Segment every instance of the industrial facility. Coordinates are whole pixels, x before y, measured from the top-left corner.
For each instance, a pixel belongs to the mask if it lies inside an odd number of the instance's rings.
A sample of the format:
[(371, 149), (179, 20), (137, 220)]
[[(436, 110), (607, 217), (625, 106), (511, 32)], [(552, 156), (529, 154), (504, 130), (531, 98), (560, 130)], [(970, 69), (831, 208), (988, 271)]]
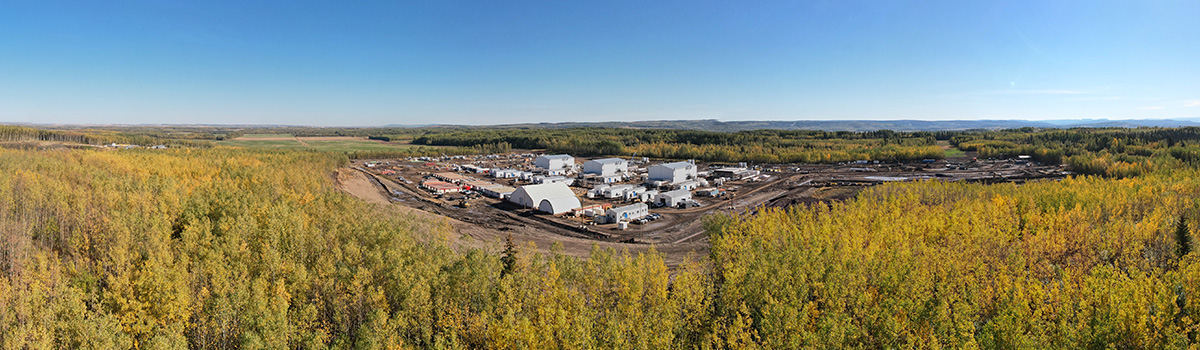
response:
[[(545, 155), (514, 153), (473, 156), (414, 157), (391, 164), (387, 161), (360, 161), (362, 171), (376, 175), (392, 202), (455, 218), (464, 222), (500, 230), (550, 231), (562, 235), (616, 242), (621, 241), (655, 243), (691, 241), (701, 236), (700, 218), (719, 209), (751, 213), (761, 207), (783, 207), (841, 200), (851, 197), (863, 187), (886, 182), (931, 179), (954, 181), (1016, 181), (1061, 176), (1062, 170), (1052, 166), (1023, 164), (1024, 159), (1001, 161), (878, 163), (855, 162), (842, 164), (796, 165), (698, 164), (694, 161), (653, 163), (649, 159), (636, 157), (631, 159), (607, 158), (587, 160), (578, 167), (571, 155)], [(553, 215), (535, 215), (531, 212), (549, 213)]]
[(575, 166), (576, 166), (574, 157), (566, 154), (561, 154), (557, 155), (543, 155), (536, 158), (534, 162), (535, 166), (540, 169), (548, 175), (562, 175), (570, 173), (575, 170)]
[(618, 158), (607, 158), (601, 159), (590, 160), (584, 163), (583, 168), (583, 174), (594, 174), (602, 177), (619, 176), (628, 172), (628, 163), (626, 160)]
[(676, 162), (649, 166), (648, 171), (648, 183), (661, 182), (664, 184), (674, 184), (697, 178), (697, 170), (695, 164), (688, 162)]

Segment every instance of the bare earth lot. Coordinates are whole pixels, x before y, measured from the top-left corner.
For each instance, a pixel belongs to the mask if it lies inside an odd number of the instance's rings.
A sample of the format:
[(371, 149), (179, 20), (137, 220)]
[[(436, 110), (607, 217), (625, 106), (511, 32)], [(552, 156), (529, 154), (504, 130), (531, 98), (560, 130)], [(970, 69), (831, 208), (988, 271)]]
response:
[[(697, 259), (707, 253), (708, 246), (706, 238), (682, 244), (657, 245), (608, 242), (556, 234), (550, 225), (516, 215), (508, 217), (492, 215), (485, 220), (468, 218), (471, 222), (466, 222), (437, 214), (449, 210), (433, 204), (419, 202), (414, 198), (399, 198), (407, 202), (396, 202), (402, 205), (391, 205), (380, 183), (389, 182), (388, 188), (397, 189), (400, 185), (385, 179), (381, 182), (377, 182), (364, 173), (356, 170), (343, 168), (338, 170), (335, 183), (339, 189), (366, 201), (395, 208), (401, 212), (427, 217), (431, 220), (448, 220), (458, 239), (456, 243), (465, 247), (478, 248), (496, 252), (502, 251), (507, 234), (512, 234), (514, 241), (523, 247), (530, 243), (535, 244), (538, 252), (547, 253), (555, 250), (569, 256), (584, 257), (589, 255), (593, 247), (610, 248), (634, 252), (647, 251), (653, 247), (664, 254), (668, 265), (675, 266), (683, 262), (691, 255)], [(556, 243), (560, 247), (554, 250)], [(479, 213), (482, 209), (473, 211)]]
[[(464, 200), (470, 205), (464, 207), (458, 195), (438, 196), (418, 188), (417, 184), (430, 173), (446, 171), (455, 164), (479, 163), (485, 166), (509, 168), (529, 167), (529, 159), (487, 160), (458, 160), (447, 162), (410, 162), (402, 160), (382, 160), (378, 167), (368, 168), (365, 161), (353, 161), (350, 168), (339, 169), (335, 181), (340, 189), (364, 200), (400, 212), (427, 217), (431, 220), (446, 220), (455, 232), (455, 245), (499, 252), (508, 234), (522, 245), (533, 243), (539, 252), (557, 251), (570, 256), (585, 257), (595, 246), (635, 252), (657, 249), (671, 266), (707, 254), (708, 240), (703, 227), (703, 216), (715, 213), (753, 214), (761, 208), (817, 205), (853, 198), (862, 188), (892, 181), (929, 181), (1021, 182), (1062, 176), (1061, 168), (1054, 166), (1040, 166), (1012, 161), (976, 161), (964, 155), (948, 161), (879, 164), (776, 165), (762, 168), (771, 176), (761, 181), (731, 181), (723, 184), (729, 196), (721, 198), (696, 197), (703, 206), (684, 209), (670, 208), (652, 208), (651, 212), (661, 214), (662, 218), (642, 225), (629, 225), (628, 230), (617, 230), (615, 224), (592, 225), (587, 218), (556, 217), (517, 207), (498, 199), (484, 197)], [(622, 205), (605, 199), (589, 199), (582, 195), (586, 188), (572, 187), (584, 205), (603, 203)], [(469, 176), (514, 187), (522, 185), (506, 179), (494, 179), (481, 174), (463, 174)], [(384, 176), (384, 169), (395, 171)]]

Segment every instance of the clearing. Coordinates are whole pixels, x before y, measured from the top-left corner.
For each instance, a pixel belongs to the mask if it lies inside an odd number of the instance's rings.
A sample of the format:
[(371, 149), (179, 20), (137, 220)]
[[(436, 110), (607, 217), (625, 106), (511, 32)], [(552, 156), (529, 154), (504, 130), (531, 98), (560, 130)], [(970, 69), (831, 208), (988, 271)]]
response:
[[(452, 237), (452, 243), (460, 247), (481, 249), (498, 254), (503, 249), (506, 238), (510, 233), (519, 247), (527, 247), (531, 243), (536, 246), (536, 251), (540, 253), (555, 253), (584, 258), (588, 257), (594, 247), (641, 252), (656, 249), (663, 254), (665, 263), (669, 266), (676, 266), (688, 260), (696, 261), (708, 253), (707, 237), (676, 244), (635, 244), (599, 241), (591, 239), (565, 236), (557, 234), (538, 221), (514, 216), (505, 219), (511, 221), (502, 226), (487, 222), (470, 223), (434, 213), (438, 209), (434, 205), (409, 203), (419, 207), (415, 208), (407, 205), (388, 205), (387, 193), (381, 182), (353, 169), (343, 168), (337, 170), (334, 176), (337, 188), (367, 202), (381, 204), (380, 208), (432, 220), (445, 220), (449, 223), (456, 237)], [(394, 182), (388, 186), (398, 186)], [(415, 202), (411, 197), (406, 200)]]
[(219, 141), (218, 145), (253, 148), (299, 149), (332, 152), (375, 151), (386, 151), (403, 150), (418, 147), (439, 147), (435, 146), (414, 145), (406, 141), (401, 142), (395, 141), (389, 142), (369, 139), (365, 137), (331, 136), (300, 137), (288, 134), (248, 134), (232, 140)]

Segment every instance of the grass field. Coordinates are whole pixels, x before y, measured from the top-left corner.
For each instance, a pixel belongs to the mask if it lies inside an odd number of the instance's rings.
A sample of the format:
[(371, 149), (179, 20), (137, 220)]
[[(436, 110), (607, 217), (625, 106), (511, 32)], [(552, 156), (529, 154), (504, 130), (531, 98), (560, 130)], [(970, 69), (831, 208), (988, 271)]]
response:
[(268, 139), (289, 138), (294, 138), (294, 136), (290, 134), (246, 134), (238, 139)]
[(947, 141), (937, 141), (936, 145), (940, 147), (944, 150), (944, 158), (964, 157), (967, 153), (953, 146)]
[(944, 151), (946, 159), (947, 158), (960, 157), (965, 156), (965, 152), (959, 149), (955, 148), (950, 148), (952, 149), (947, 149)]
[[(252, 148), (305, 149), (312, 150), (334, 152), (368, 151), (397, 150), (419, 147), (407, 143), (393, 142), (385, 142), (358, 137), (297, 137), (285, 134), (248, 134), (233, 140), (220, 141), (219, 145)], [(421, 146), (425, 147), (435, 147), (433, 146)]]

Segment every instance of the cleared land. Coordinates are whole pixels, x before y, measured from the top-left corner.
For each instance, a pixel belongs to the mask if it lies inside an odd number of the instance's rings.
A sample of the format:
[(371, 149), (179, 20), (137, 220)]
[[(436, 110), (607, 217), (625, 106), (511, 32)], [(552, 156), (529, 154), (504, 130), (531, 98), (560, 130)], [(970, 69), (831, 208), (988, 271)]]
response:
[[(675, 266), (688, 260), (697, 261), (708, 253), (708, 241), (703, 237), (684, 243), (662, 245), (636, 244), (603, 241), (562, 235), (562, 230), (537, 219), (521, 215), (505, 215), (498, 211), (484, 209), (468, 210), (451, 206), (442, 206), (433, 201), (422, 201), (419, 194), (409, 193), (400, 184), (385, 177), (379, 177), (343, 167), (335, 173), (335, 183), (339, 189), (368, 202), (380, 204), (387, 208), (434, 221), (446, 220), (457, 237), (450, 237), (454, 244), (463, 248), (477, 248), (495, 252), (501, 251), (509, 234), (521, 248), (533, 244), (539, 252), (548, 253), (556, 252), (583, 258), (588, 257), (594, 247), (639, 252), (655, 249), (664, 254), (667, 266)], [(457, 215), (460, 210), (470, 212), (471, 215)], [(385, 205), (394, 201), (398, 205)]]
[(336, 152), (367, 151), (378, 151), (401, 150), (416, 147), (438, 147), (436, 146), (418, 146), (405, 142), (389, 142), (368, 139), (364, 137), (299, 137), (287, 134), (248, 134), (232, 140), (219, 141), (218, 145), (253, 148), (297, 149)]
[[(418, 183), (434, 173), (448, 171), (459, 164), (476, 164), (491, 168), (531, 169), (528, 157), (497, 156), (493, 155), (429, 161), (388, 159), (368, 168), (366, 160), (351, 161), (355, 181), (341, 181), (339, 188), (374, 204), (386, 202), (439, 219), (449, 219), (458, 234), (458, 244), (499, 250), (505, 236), (511, 234), (518, 242), (534, 242), (542, 252), (558, 243), (561, 252), (575, 256), (587, 256), (593, 245), (638, 251), (653, 247), (664, 254), (668, 264), (674, 266), (691, 256), (707, 254), (709, 238), (703, 234), (703, 216), (715, 213), (756, 213), (760, 207), (786, 207), (800, 205), (826, 204), (853, 198), (862, 188), (887, 182), (939, 180), (991, 183), (998, 182), (1018, 182), (1063, 176), (1059, 166), (1044, 166), (1013, 161), (977, 161), (965, 157), (955, 161), (892, 163), (853, 163), (813, 165), (776, 165), (763, 167), (765, 179), (758, 181), (730, 180), (721, 185), (729, 194), (720, 198), (696, 197), (702, 206), (689, 208), (654, 208), (650, 211), (661, 215), (661, 219), (620, 230), (613, 224), (591, 224), (589, 218), (545, 215), (529, 209), (517, 208), (499, 199), (484, 197), (465, 199), (458, 194), (436, 195), (419, 188)], [(584, 193), (589, 186), (572, 188), (583, 205), (596, 204), (624, 205), (621, 200), (585, 197)], [(516, 188), (526, 182), (512, 179), (494, 179), (486, 175), (466, 173), (462, 174)], [(346, 177), (344, 168), (338, 177)]]

